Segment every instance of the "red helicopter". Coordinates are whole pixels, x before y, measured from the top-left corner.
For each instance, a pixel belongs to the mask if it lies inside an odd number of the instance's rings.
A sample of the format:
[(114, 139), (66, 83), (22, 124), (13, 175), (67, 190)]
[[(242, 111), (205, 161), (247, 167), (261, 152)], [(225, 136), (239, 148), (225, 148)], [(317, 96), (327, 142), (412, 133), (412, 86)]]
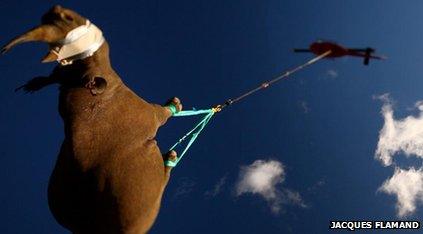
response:
[(308, 52), (313, 53), (317, 55), (320, 55), (330, 50), (332, 52), (325, 58), (335, 58), (344, 56), (348, 56), (363, 57), (364, 61), (363, 60), (364, 65), (368, 65), (371, 58), (372, 59), (387, 59), (383, 56), (372, 55), (375, 51), (374, 49), (369, 47), (365, 48), (347, 48), (337, 44), (333, 42), (319, 40), (315, 42), (310, 45), (309, 49), (294, 49), (294, 52)]

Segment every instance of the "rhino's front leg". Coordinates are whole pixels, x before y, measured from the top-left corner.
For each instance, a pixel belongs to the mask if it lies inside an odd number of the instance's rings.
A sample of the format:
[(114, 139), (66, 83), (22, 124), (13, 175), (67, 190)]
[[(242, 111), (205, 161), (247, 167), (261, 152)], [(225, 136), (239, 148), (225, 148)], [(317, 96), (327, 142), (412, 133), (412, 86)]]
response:
[(56, 83), (58, 83), (58, 80), (56, 76), (50, 75), (52, 76), (39, 76), (34, 78), (30, 80), (25, 84), (15, 89), (15, 93), (16, 92), (22, 89), (27, 93), (32, 93), (41, 89), (49, 85)]

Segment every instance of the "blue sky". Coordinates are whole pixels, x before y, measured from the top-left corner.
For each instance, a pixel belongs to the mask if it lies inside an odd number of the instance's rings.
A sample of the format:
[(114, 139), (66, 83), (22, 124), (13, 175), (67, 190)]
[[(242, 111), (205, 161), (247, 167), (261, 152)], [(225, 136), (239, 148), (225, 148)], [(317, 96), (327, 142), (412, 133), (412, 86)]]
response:
[[(384, 167), (375, 157), (380, 131), (385, 123), (381, 111), (384, 102), (373, 97), (389, 92), (396, 118), (401, 119), (419, 113), (417, 109), (409, 110), (417, 100), (422, 100), (422, 20), (423, 1), (363, 1), (260, 0), (172, 1), (165, 0), (108, 2), (102, 1), (32, 1), (20, 2), (4, 0), (0, 3), (2, 28), (0, 40), (2, 44), (18, 34), (39, 23), (41, 15), (54, 4), (59, 3), (84, 15), (102, 29), (111, 47), (112, 64), (125, 83), (140, 96), (151, 102), (162, 103), (172, 96), (181, 97), (185, 108), (206, 108), (224, 101), (311, 58), (309, 54), (293, 54), (292, 47), (305, 47), (318, 38), (334, 40), (350, 47), (375, 47), (378, 53), (389, 56), (387, 61), (371, 61), (370, 66), (363, 66), (361, 59), (349, 58), (323, 61), (296, 74), (292, 77), (227, 109), (215, 116), (186, 157), (174, 171), (164, 196), (160, 213), (152, 233), (327, 233), (330, 219), (397, 220), (396, 197), (376, 190), (394, 174), (394, 166)], [(15, 88), (35, 76), (49, 74), (56, 64), (40, 64), (39, 60), (46, 52), (46, 45), (25, 43), (0, 58), (1, 81), (0, 92), (0, 131), (1, 141), (0, 154), (2, 191), (0, 195), (0, 233), (68, 233), (55, 222), (47, 207), (47, 185), (63, 136), (63, 126), (57, 111), (58, 89), (52, 86), (32, 95), (12, 92)], [(304, 206), (289, 200), (281, 205), (279, 213), (272, 212), (262, 195), (249, 193), (237, 194), (241, 170), (257, 160), (275, 160), (283, 165), (283, 182), (276, 185), (278, 191), (290, 191), (298, 193)], [(158, 140), (163, 152), (190, 128), (198, 118), (171, 119), (159, 132)], [(421, 167), (421, 156), (406, 158), (399, 149), (395, 166), (403, 168)], [(405, 219), (422, 220), (423, 208), (417, 205), (417, 210)]]

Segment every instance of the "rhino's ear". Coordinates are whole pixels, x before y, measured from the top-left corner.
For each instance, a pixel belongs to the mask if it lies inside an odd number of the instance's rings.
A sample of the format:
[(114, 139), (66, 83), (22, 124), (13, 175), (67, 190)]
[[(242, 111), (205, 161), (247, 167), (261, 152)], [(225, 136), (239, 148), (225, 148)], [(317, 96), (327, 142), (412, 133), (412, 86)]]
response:
[(103, 77), (97, 76), (89, 80), (88, 81), (85, 86), (85, 87), (89, 89), (92, 95), (97, 95), (102, 94), (105, 90), (107, 86), (107, 81)]
[(42, 58), (41, 62), (44, 63), (52, 62), (56, 61), (58, 57), (57, 54), (52, 51), (50, 51)]
[(62, 20), (69, 22), (73, 22), (74, 21), (74, 17), (68, 13), (64, 11), (62, 11), (61, 13), (60, 11), (60, 16)]

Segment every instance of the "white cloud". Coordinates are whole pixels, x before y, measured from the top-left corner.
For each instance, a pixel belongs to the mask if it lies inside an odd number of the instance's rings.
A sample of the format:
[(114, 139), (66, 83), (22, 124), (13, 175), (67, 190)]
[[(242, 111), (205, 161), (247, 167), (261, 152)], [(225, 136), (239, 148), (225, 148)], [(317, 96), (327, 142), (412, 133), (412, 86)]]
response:
[(281, 162), (274, 160), (256, 160), (250, 165), (241, 167), (238, 181), (236, 185), (236, 195), (240, 196), (244, 194), (250, 193), (261, 196), (263, 198), (268, 202), (272, 212), (277, 213), (280, 211), (282, 203), (293, 203), (305, 207), (305, 206), (299, 193), (286, 189), (277, 188), (278, 185), (283, 183), (285, 179), (285, 173), (283, 164)]
[[(385, 166), (395, 165), (394, 155), (402, 153), (408, 157), (413, 156), (423, 159), (423, 101), (419, 101), (415, 103), (415, 108), (420, 112), (415, 116), (410, 115), (401, 119), (394, 119), (393, 103), (388, 93), (374, 98), (384, 101), (381, 113), (384, 119), (384, 125), (379, 134), (379, 140), (375, 154), (375, 158), (379, 160)], [(396, 206), (397, 210), (397, 216), (404, 217), (414, 213), (418, 204), (423, 202), (423, 166), (418, 169), (413, 168), (407, 169), (402, 169), (396, 165), (394, 174), (391, 178), (387, 179), (378, 190), (396, 196), (397, 200)]]
[(308, 103), (309, 102), (304, 101), (300, 101), (300, 103), (299, 103), (302, 109), (305, 114), (309, 113), (310, 109)]
[(389, 194), (395, 195), (397, 198), (397, 202), (396, 206), (397, 210), (397, 215), (400, 217), (404, 217), (413, 213), (416, 209), (416, 203), (423, 203), (423, 169), (421, 168), (418, 170), (412, 168), (408, 170), (404, 170), (397, 167), (393, 176), (389, 179), (385, 181), (379, 190)]
[(315, 183), (315, 184), (311, 186), (308, 189), (307, 188), (308, 192), (312, 193), (316, 193), (318, 190), (319, 189), (326, 184), (325, 180), (323, 179), (319, 180)]
[(337, 71), (333, 69), (329, 69), (328, 71), (327, 69), (327, 75), (332, 78), (334, 79), (338, 77), (338, 72)]
[(385, 167), (393, 164), (393, 156), (397, 153), (404, 153), (407, 157), (412, 155), (423, 158), (423, 102), (421, 101), (416, 102), (415, 107), (421, 112), (416, 116), (408, 116), (402, 119), (395, 119), (393, 112), (392, 103), (387, 93), (379, 97), (376, 97), (384, 102), (381, 113), (382, 113), (385, 122), (383, 127), (379, 134), (379, 139), (375, 157), (381, 161)]
[(196, 184), (197, 183), (193, 180), (187, 177), (182, 177), (178, 179), (177, 183), (177, 187), (172, 197), (173, 200), (176, 200), (186, 196), (193, 191)]
[(221, 191), (223, 186), (224, 186), (226, 182), (227, 177), (226, 175), (219, 179), (219, 180), (215, 185), (213, 189), (213, 190), (206, 191), (205, 194), (208, 197), (214, 197), (218, 195)]
[(286, 199), (285, 200), (293, 204), (299, 205), (300, 207), (307, 208), (307, 206), (302, 199), (301, 195), (298, 192), (290, 190), (291, 189), (285, 189), (284, 188), (283, 193)]

